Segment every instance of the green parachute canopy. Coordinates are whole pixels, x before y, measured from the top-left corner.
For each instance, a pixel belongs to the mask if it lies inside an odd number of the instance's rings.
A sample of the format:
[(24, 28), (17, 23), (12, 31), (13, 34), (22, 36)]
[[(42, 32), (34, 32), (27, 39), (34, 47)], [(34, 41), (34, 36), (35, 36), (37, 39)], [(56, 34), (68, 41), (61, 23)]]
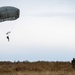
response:
[(10, 6), (2, 6), (4, 7), (0, 7), (0, 22), (6, 21), (17, 20), (15, 19), (19, 18), (20, 10), (18, 8)]

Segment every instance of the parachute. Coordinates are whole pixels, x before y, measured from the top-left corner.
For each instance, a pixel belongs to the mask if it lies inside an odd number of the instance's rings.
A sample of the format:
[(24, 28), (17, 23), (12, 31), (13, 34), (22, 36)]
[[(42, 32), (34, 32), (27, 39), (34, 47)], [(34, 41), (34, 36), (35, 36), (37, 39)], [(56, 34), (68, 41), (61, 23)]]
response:
[(15, 19), (19, 18), (19, 14), (20, 10), (18, 8), (10, 6), (3, 6), (5, 7), (0, 7), (0, 22), (6, 21), (17, 20)]
[[(4, 7), (0, 7), (0, 22), (11, 21), (15, 20), (19, 18), (20, 10), (18, 8), (10, 6), (2, 6)], [(6, 33), (7, 37), (9, 37), (9, 35), (11, 32), (12, 31), (7, 31)], [(6, 39), (10, 40), (8, 38)], [(5, 26), (4, 28), (6, 28)], [(12, 26), (12, 28), (13, 28), (13, 27)]]

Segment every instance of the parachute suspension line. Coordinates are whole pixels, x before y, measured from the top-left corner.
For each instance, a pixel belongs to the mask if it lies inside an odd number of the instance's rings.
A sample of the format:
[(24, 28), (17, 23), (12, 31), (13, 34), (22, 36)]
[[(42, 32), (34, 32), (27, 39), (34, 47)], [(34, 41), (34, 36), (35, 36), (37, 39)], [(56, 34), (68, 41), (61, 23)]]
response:
[(12, 31), (14, 29), (15, 25), (13, 25), (12, 28), (13, 29), (10, 29), (7, 33), (6, 31), (6, 35), (9, 35)]
[(10, 40), (10, 35), (12, 31), (15, 26), (16, 25), (13, 25), (11, 30), (7, 32), (6, 33), (6, 38), (8, 39), (8, 43)]
[(6, 28), (5, 24), (0, 26), (1, 31), (6, 35), (7, 35), (11, 34), (15, 26), (14, 24), (12, 25), (11, 26), (11, 22), (9, 25), (8, 23)]
[(13, 25), (11, 31), (12, 32), (13, 28), (14, 30), (15, 25)]
[(10, 30), (6, 32), (6, 37), (9, 43), (10, 39), (10, 35), (15, 25), (14, 26), (13, 24), (12, 29), (10, 29)]

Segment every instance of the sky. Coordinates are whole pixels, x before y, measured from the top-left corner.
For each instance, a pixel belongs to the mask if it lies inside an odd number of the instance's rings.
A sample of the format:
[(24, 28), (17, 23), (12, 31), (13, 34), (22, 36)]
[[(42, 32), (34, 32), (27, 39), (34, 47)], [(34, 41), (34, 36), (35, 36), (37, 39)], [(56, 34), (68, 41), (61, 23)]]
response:
[[(33, 61), (39, 61), (37, 60), (44, 61), (71, 61), (75, 56), (75, 0), (21, 0), (1, 0), (0, 3), (0, 7), (5, 6), (12, 6), (16, 7), (20, 9), (20, 17), (16, 20), (12, 21), (8, 21), (2, 22), (0, 24), (0, 61), (26, 61), (24, 60)], [(10, 38), (10, 43), (6, 38), (6, 32), (9, 32), (7, 31), (11, 31)]]

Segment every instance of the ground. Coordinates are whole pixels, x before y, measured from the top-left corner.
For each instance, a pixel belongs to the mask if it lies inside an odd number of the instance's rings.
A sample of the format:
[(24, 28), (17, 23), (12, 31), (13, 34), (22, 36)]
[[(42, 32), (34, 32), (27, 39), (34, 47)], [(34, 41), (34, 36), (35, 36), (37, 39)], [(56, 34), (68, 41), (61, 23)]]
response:
[(31, 62), (27, 61), (19, 62), (21, 61), (16, 62), (12, 62), (8, 61), (6, 62), (5, 60), (4, 62), (0, 62), (0, 75), (75, 75), (75, 71), (72, 66), (71, 62), (62, 62), (64, 61), (58, 62), (59, 61), (53, 62), (43, 61)]

